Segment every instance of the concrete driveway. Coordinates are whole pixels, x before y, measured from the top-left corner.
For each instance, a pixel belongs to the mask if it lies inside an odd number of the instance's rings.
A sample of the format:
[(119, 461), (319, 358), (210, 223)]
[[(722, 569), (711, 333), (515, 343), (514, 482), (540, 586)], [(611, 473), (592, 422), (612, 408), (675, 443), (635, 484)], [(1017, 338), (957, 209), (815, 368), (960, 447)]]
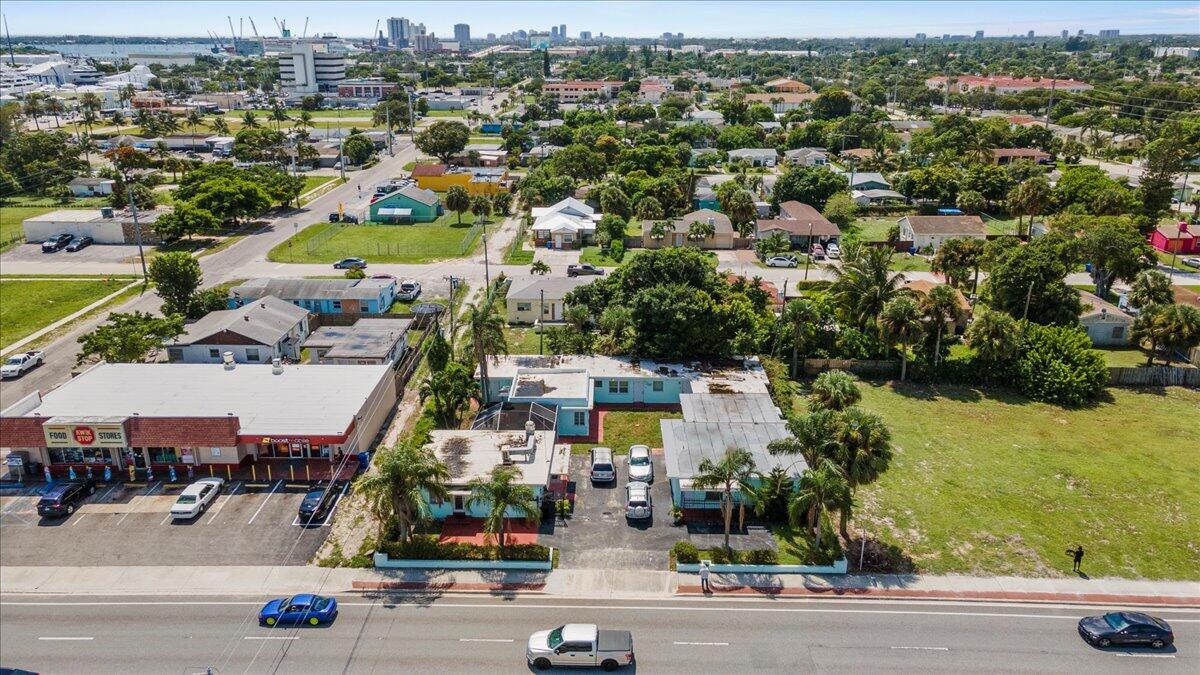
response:
[(588, 475), (588, 459), (586, 455), (572, 456), (570, 466), (576, 492), (575, 508), (572, 517), (565, 522), (560, 519), (553, 525), (553, 534), (546, 534), (545, 523), (538, 543), (560, 548), (560, 568), (665, 571), (667, 565), (669, 549), (679, 540), (688, 537), (685, 529), (673, 526), (670, 514), (671, 498), (662, 457), (660, 453), (653, 457), (655, 477), (651, 492), (654, 506), (653, 520), (649, 522), (627, 521), (624, 515), (625, 491), (628, 473), (626, 455), (616, 456), (617, 480), (608, 484), (593, 484)]

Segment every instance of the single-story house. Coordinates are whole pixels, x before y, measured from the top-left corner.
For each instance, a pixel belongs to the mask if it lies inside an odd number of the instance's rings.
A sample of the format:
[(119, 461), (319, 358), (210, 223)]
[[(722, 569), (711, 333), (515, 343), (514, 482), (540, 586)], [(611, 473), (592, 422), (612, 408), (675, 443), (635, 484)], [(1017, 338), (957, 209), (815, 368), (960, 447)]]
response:
[(556, 323), (564, 320), (566, 308), (564, 297), (576, 288), (591, 283), (592, 277), (550, 277), (532, 275), (528, 278), (518, 277), (513, 279), (506, 296), (507, 320), (509, 324), (531, 325), (545, 323)]
[[(644, 248), (658, 248), (692, 246), (704, 249), (732, 249), (737, 235), (729, 217), (717, 211), (709, 209), (700, 209), (669, 221), (642, 221), (642, 239)], [(714, 235), (695, 241), (689, 237), (690, 225), (695, 222), (711, 224), (715, 231)], [(654, 236), (656, 222), (666, 222), (665, 236), (658, 238)]]
[(316, 364), (384, 364), (393, 362), (401, 356), (407, 348), (407, 334), (412, 323), (411, 319), (360, 318), (350, 326), (325, 325), (320, 327), (309, 336), (302, 346), (309, 351), (309, 362)]
[(396, 293), (396, 281), (392, 279), (315, 279), (274, 277), (253, 279), (229, 289), (228, 309), (235, 309), (269, 295), (274, 296), (315, 313), (340, 314), (378, 314), (387, 312), (394, 301)]
[(1151, 233), (1150, 240), (1151, 245), (1156, 249), (1167, 253), (1190, 254), (1200, 253), (1200, 237), (1190, 231), (1188, 225), (1184, 220), (1174, 224), (1160, 225)]
[(758, 127), (764, 130), (764, 132), (769, 133), (782, 130), (784, 125), (777, 121), (760, 121), (756, 123)]
[(786, 235), (794, 248), (807, 249), (811, 237), (814, 242), (823, 244), (840, 242), (840, 229), (812, 206), (793, 200), (779, 204), (780, 213), (778, 218), (759, 219), (756, 223), (755, 238), (764, 239), (778, 232)]
[(981, 218), (973, 215), (951, 216), (930, 216), (910, 215), (899, 219), (899, 242), (910, 242), (910, 248), (920, 251), (929, 248), (936, 251), (945, 240), (958, 238), (968, 238), (986, 240), (986, 228)]
[(372, 200), (369, 207), (370, 220), (374, 222), (393, 223), (432, 222), (442, 215), (444, 210), (436, 193), (432, 190), (410, 185)]
[(106, 196), (111, 195), (115, 186), (115, 180), (111, 179), (95, 177), (76, 177), (69, 182), (68, 186), (74, 196), (80, 198), (98, 196)]
[(533, 147), (529, 150), (520, 154), (520, 160), (527, 163), (530, 159), (535, 158), (543, 160), (562, 150), (564, 146), (560, 146), (547, 143), (541, 143)]
[[(137, 231), (130, 210), (96, 209), (60, 209), (26, 219), (22, 223), (26, 242), (40, 242), (58, 234), (67, 233), (77, 237), (91, 236), (96, 244), (134, 244), (137, 240)], [(142, 242), (146, 244), (157, 244), (160, 240), (153, 227), (154, 222), (170, 209), (138, 210), (138, 225), (140, 229)]]
[(844, 150), (839, 153), (840, 158), (854, 162), (859, 162), (873, 158), (876, 154), (876, 150), (869, 148), (853, 148)]
[(866, 190), (875, 189), (890, 190), (892, 186), (884, 177), (881, 173), (875, 172), (839, 172), (849, 181), (849, 187), (853, 190)]
[(1083, 305), (1083, 310), (1079, 318), (1080, 324), (1086, 331), (1093, 344), (1097, 346), (1118, 346), (1130, 344), (1130, 332), (1134, 321), (1133, 317), (1112, 304), (1087, 291), (1079, 290), (1080, 299)]
[(309, 311), (273, 296), (268, 295), (237, 308), (211, 312), (195, 322), (185, 326), (185, 331), (166, 346), (169, 362), (196, 363), (221, 363), (228, 352), (237, 363), (269, 363), (276, 358), (299, 361), (302, 345), (309, 333)]
[[(660, 419), (667, 478), (671, 489), (673, 505), (686, 511), (719, 509), (722, 496), (719, 488), (697, 488), (693, 483), (704, 460), (718, 462), (733, 448), (749, 452), (760, 475), (766, 474), (776, 467), (784, 468), (793, 479), (798, 478), (808, 466), (802, 458), (772, 454), (767, 450), (770, 442), (791, 437), (781, 412), (774, 404), (768, 393), (717, 394), (684, 393), (679, 396), (684, 419)], [(735, 492), (733, 496), (735, 503), (748, 503), (753, 497)]]
[(724, 125), (724, 117), (722, 113), (714, 110), (697, 110), (690, 113), (688, 116), (692, 121), (707, 124), (714, 127), (719, 127)]
[(431, 191), (444, 192), (455, 186), (463, 187), (471, 195), (494, 195), (500, 191), (501, 182), (506, 176), (506, 168), (495, 171), (484, 169), (478, 170), (442, 164), (418, 164), (412, 169), (411, 176), (416, 182), (418, 188)]
[[(956, 303), (960, 312), (960, 319), (954, 323), (954, 333), (959, 334), (964, 332), (969, 322), (972, 312), (972, 308), (969, 301), (962, 292), (955, 288), (951, 287), (955, 295)], [(925, 297), (935, 287), (942, 285), (932, 281), (924, 280), (913, 280), (904, 284), (903, 288), (919, 299)]]
[(713, 210), (719, 210), (720, 206), (712, 182), (706, 177), (701, 177), (696, 180), (692, 200), (692, 204), (695, 209), (700, 210), (706, 209)]
[(851, 199), (860, 206), (881, 205), (898, 201), (902, 203), (906, 199), (904, 195), (893, 190), (881, 189), (871, 189), (867, 190), (851, 190)]
[(991, 150), (992, 158), (992, 163), (1000, 165), (1009, 164), (1018, 160), (1029, 160), (1040, 164), (1049, 162), (1050, 158), (1049, 154), (1035, 148), (996, 148)]
[(531, 214), (535, 219), (532, 229), (536, 245), (557, 248), (578, 248), (587, 244), (595, 234), (596, 226), (602, 215), (592, 207), (572, 197), (568, 197), (549, 207), (536, 207), (531, 210)]
[(791, 78), (784, 77), (772, 79), (763, 85), (768, 91), (773, 92), (806, 93), (812, 91), (812, 87), (805, 83)]
[(727, 156), (729, 161), (738, 160), (738, 159), (748, 161), (751, 166), (771, 167), (775, 166), (778, 158), (778, 153), (776, 149), (772, 148), (742, 148), (728, 151)]
[(828, 166), (828, 154), (824, 148), (808, 147), (786, 150), (784, 154), (786, 162), (797, 165), (809, 167), (816, 166)]

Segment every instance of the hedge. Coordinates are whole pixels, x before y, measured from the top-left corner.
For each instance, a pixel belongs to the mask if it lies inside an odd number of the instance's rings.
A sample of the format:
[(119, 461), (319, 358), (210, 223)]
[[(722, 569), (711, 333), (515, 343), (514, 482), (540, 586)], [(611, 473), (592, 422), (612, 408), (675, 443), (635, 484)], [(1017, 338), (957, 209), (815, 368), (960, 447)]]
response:
[(696, 546), (690, 542), (686, 541), (679, 541), (673, 546), (672, 550), (676, 563), (691, 564), (695, 564), (699, 562), (699, 552)]
[(770, 549), (738, 550), (728, 551), (722, 547), (717, 547), (707, 551), (712, 564), (778, 565), (778, 555), (776, 551)]
[(547, 546), (536, 544), (512, 544), (505, 547), (501, 558), (499, 547), (492, 546), (481, 546), (464, 543), (440, 543), (432, 535), (418, 535), (408, 542), (393, 541), (380, 545), (378, 551), (387, 554), (389, 558), (419, 560), (491, 560), (534, 561), (543, 562), (549, 560), (550, 550)]
[(788, 366), (782, 361), (762, 354), (759, 358), (768, 380), (768, 390), (775, 406), (786, 414), (792, 410), (795, 385), (789, 378)]

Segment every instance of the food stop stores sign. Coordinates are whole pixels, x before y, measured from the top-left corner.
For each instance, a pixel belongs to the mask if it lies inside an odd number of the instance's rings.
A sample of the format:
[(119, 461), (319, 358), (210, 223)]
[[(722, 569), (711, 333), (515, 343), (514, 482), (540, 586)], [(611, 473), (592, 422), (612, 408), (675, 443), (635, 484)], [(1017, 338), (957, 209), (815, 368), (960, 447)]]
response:
[(47, 447), (126, 447), (126, 439), (123, 425), (119, 424), (44, 424), (43, 429)]

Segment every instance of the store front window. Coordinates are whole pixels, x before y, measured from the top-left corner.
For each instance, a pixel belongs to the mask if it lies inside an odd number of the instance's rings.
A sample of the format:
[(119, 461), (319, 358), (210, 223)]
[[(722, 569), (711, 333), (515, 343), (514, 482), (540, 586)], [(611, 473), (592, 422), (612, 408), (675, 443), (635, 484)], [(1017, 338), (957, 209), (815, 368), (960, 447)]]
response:
[(50, 464), (113, 464), (113, 460), (108, 450), (104, 448), (90, 448), (69, 447), (65, 448), (47, 448)]
[(150, 447), (145, 449), (148, 453), (151, 464), (171, 464), (180, 462), (176, 448), (168, 447)]
[(307, 440), (300, 439), (300, 440), (272, 442), (263, 446), (265, 450), (264, 455), (269, 457), (288, 458), (305, 458), (316, 456)]

